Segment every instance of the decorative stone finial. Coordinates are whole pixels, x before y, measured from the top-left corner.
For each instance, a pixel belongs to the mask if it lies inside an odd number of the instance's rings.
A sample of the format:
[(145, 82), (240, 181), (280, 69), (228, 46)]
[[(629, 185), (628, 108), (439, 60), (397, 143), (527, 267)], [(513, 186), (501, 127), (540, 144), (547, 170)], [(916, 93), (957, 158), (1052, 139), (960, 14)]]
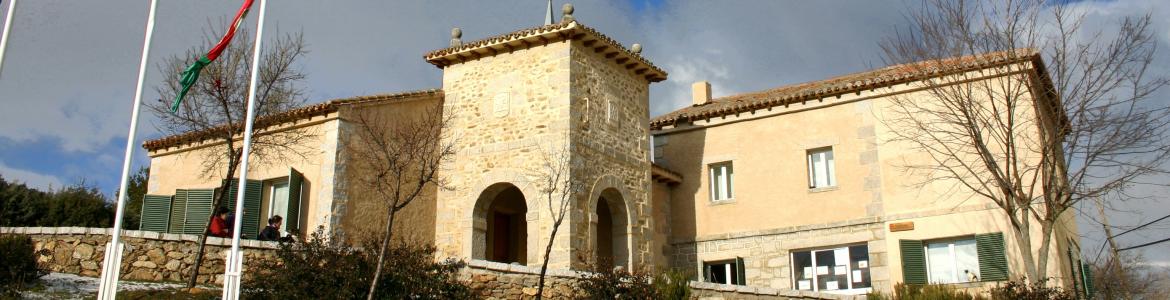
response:
[(460, 28), (456, 27), (451, 30), (451, 35), (450, 46), (453, 47), (457, 47), (462, 45), (461, 38), (462, 32)]
[(642, 46), (640, 44), (636, 43), (632, 45), (630, 50), (635, 54), (640, 54), (642, 50)]
[(572, 14), (574, 12), (574, 8), (572, 4), (567, 3), (562, 6), (563, 17), (562, 15), (562, 22), (570, 22), (574, 21)]

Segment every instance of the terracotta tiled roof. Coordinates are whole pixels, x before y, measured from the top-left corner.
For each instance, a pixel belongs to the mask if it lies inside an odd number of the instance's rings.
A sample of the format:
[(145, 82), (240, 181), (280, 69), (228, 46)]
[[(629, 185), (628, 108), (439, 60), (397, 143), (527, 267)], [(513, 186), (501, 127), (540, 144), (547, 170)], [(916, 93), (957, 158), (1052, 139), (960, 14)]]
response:
[(689, 123), (693, 121), (730, 115), (805, 101), (825, 98), (951, 74), (1028, 61), (1038, 61), (1039, 53), (1032, 49), (1013, 50), (905, 64), (841, 76), (824, 80), (797, 84), (761, 91), (728, 96), (714, 99), (703, 105), (693, 105), (653, 118), (650, 123), (650, 130), (659, 130), (666, 126)]
[[(643, 76), (651, 82), (658, 82), (666, 79), (667, 73), (653, 64), (637, 53), (631, 51), (612, 39), (594, 29), (581, 24), (576, 21), (570, 21), (524, 29), (460, 45), (432, 51), (423, 56), (430, 63), (440, 68), (450, 65), (487, 56), (528, 48), (568, 39), (585, 41), (587, 46), (594, 47), (595, 51), (605, 53), (607, 58), (611, 59)], [(594, 45), (598, 41), (601, 45)]]
[[(420, 97), (433, 96), (442, 97), (443, 92), (440, 88), (397, 93), (362, 96), (332, 100), (322, 103), (314, 104), (259, 118), (253, 126), (257, 128), (262, 128), (283, 123), (320, 116), (336, 112), (341, 105), (400, 100), (412, 99)], [(183, 133), (143, 142), (143, 147), (149, 151), (153, 151), (166, 148), (205, 140), (214, 137), (227, 126), (222, 125), (217, 127), (205, 130)]]

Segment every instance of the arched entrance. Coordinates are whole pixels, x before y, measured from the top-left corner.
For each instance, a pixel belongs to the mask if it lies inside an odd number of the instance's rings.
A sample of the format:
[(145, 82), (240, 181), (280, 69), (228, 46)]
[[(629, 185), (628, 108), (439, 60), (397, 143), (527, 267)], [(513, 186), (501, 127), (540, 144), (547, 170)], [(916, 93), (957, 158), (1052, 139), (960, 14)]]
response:
[(507, 183), (498, 183), (490, 186), (482, 192), (476, 203), (474, 217), (475, 224), (473, 258), (497, 262), (527, 264), (527, 228), (526, 219), (527, 207), (523, 193), (514, 185)]
[(606, 268), (617, 266), (629, 267), (629, 245), (628, 216), (624, 200), (620, 192), (612, 188), (603, 191), (597, 201), (595, 212), (597, 217), (594, 229), (596, 262), (599, 267)]

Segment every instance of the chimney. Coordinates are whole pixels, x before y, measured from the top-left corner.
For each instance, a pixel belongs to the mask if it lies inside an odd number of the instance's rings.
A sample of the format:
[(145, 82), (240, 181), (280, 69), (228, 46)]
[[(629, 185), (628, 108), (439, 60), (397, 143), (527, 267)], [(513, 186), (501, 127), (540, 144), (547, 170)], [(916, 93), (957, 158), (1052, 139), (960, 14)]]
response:
[(711, 86), (709, 82), (705, 81), (698, 81), (700, 82), (695, 82), (692, 86), (693, 93), (692, 97), (693, 101), (693, 105), (697, 106), (705, 104), (710, 101), (711, 97)]

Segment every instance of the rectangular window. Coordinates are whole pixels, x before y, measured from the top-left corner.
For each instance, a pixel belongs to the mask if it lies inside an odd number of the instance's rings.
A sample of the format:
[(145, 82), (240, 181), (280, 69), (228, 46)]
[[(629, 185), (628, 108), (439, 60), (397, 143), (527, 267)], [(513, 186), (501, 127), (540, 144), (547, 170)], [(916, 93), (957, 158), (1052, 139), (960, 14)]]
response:
[(731, 162), (723, 162), (709, 165), (710, 179), (710, 193), (712, 201), (727, 200), (733, 198), (733, 168)]
[(807, 156), (809, 176), (809, 188), (822, 188), (836, 186), (835, 175), (834, 155), (831, 146), (825, 148), (815, 149), (807, 151)]
[(704, 277), (707, 282), (723, 284), (745, 285), (744, 272), (742, 258), (738, 258), (734, 260), (711, 262), (704, 263)]
[(792, 252), (793, 287), (797, 290), (818, 291), (833, 291), (845, 293), (859, 292), (866, 292), (871, 286), (867, 245), (855, 245), (846, 247)]
[(930, 283), (942, 284), (953, 283), (978, 282), (980, 271), (977, 245), (975, 239), (960, 239), (947, 241), (929, 242), (924, 245), (926, 253), (926, 265)]
[[(276, 215), (280, 215), (286, 220), (290, 219), (285, 216), (289, 210), (289, 182), (286, 180), (282, 180), (277, 182), (273, 182), (271, 185), (270, 198), (268, 216), (269, 218)], [(288, 227), (282, 224), (282, 231), (287, 231)], [(264, 225), (267, 226), (267, 218), (264, 219)]]

